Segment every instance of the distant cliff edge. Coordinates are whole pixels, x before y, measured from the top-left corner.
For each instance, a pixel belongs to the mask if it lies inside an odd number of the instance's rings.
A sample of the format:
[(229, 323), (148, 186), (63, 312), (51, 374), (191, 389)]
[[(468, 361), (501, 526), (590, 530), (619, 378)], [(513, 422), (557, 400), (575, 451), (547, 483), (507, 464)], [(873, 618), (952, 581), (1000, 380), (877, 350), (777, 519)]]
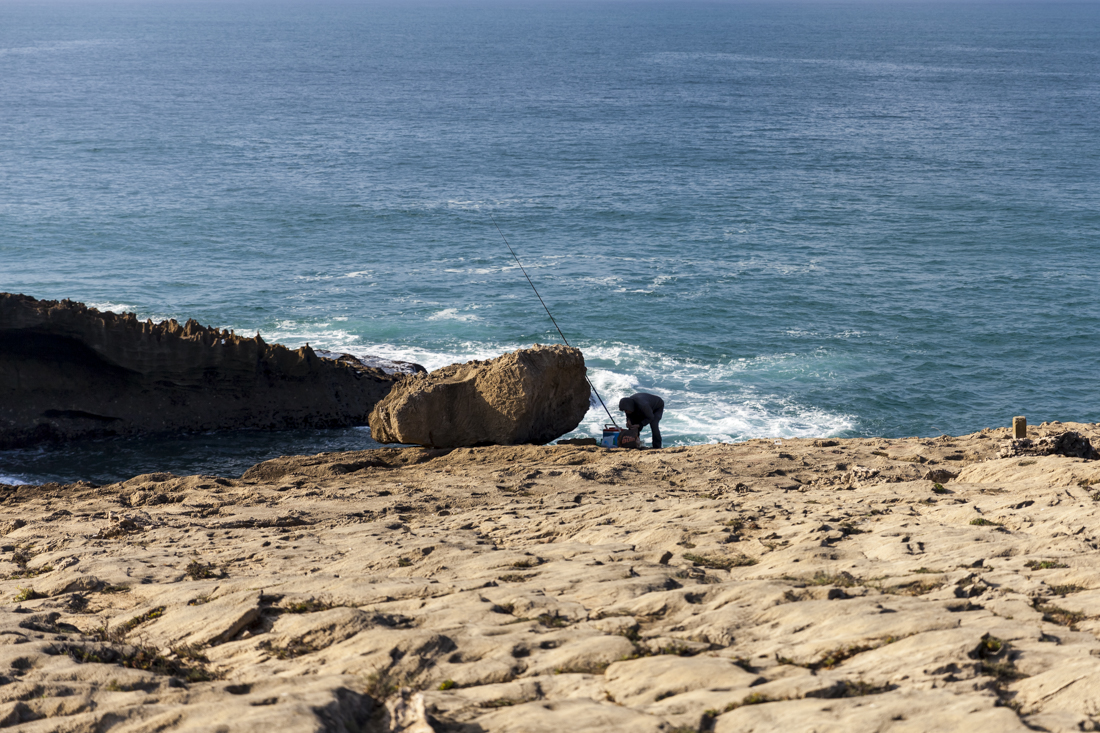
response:
[(0, 292), (0, 449), (81, 438), (246, 428), (273, 429), (365, 425), (372, 409), (402, 377), (348, 358), (337, 360), (318, 356), (308, 345), (296, 350), (264, 342), (259, 335), (245, 339), (227, 331), (204, 327), (194, 321), (140, 321), (133, 315), (102, 312), (71, 300), (51, 301)]

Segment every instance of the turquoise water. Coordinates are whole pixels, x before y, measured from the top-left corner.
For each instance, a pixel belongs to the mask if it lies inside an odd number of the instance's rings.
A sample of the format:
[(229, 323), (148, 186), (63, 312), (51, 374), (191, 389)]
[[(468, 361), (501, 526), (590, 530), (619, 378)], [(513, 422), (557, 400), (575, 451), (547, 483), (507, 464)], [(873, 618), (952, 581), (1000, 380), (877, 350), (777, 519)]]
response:
[[(190, 319), (286, 343), (412, 360), (431, 368), (559, 338), (489, 220), (490, 212), (512, 242), (571, 342), (584, 350), (593, 381), (609, 404), (638, 389), (661, 394), (668, 403), (663, 430), (669, 445), (772, 436), (926, 435), (969, 432), (1025, 414), (1032, 420), (1100, 420), (1096, 381), (1100, 356), (1097, 257), (1100, 244), (1100, 3), (632, 3), (502, 2), (404, 3), (8, 2), (0, 5), (0, 290), (76, 300), (145, 317)], [(119, 442), (0, 454), (0, 475), (22, 480), (122, 477), (151, 467), (233, 473), (271, 455), (372, 446), (364, 430)], [(578, 433), (593, 434), (607, 417), (594, 407)]]

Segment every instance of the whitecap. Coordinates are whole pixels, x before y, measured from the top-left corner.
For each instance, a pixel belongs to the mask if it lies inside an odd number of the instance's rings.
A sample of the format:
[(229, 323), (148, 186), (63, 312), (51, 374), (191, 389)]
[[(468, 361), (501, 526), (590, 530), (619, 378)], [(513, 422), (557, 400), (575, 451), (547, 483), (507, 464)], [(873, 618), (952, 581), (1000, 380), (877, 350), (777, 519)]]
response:
[(90, 302), (84, 304), (89, 307), (93, 308), (101, 312), (111, 312), (117, 314), (132, 313), (137, 311), (137, 306), (127, 304), (107, 302)]
[(450, 320), (464, 322), (478, 321), (482, 319), (477, 315), (465, 313), (459, 313), (458, 309), (454, 308), (448, 308), (428, 316), (426, 320), (432, 321), (439, 320)]

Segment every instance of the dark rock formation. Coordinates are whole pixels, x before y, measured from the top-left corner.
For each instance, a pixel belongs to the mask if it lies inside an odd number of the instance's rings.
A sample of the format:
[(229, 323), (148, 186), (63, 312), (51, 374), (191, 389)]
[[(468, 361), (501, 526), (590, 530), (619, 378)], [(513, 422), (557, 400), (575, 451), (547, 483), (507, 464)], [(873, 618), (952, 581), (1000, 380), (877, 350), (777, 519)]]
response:
[(132, 314), (105, 313), (72, 301), (40, 301), (24, 295), (0, 294), (0, 448), (18, 447), (46, 441), (78, 438), (244, 428), (277, 429), (300, 427), (332, 427), (365, 424), (372, 408), (400, 378), (360, 364), (318, 357), (308, 345), (296, 350), (264, 342), (260, 336), (246, 338), (195, 323), (140, 321)]
[(1100, 459), (1100, 454), (1092, 445), (1089, 438), (1074, 431), (1069, 431), (1041, 438), (1036, 441), (1026, 438), (1008, 441), (998, 453), (998, 457), (1060, 455), (1090, 460)]
[(570, 347), (537, 345), (532, 348), (509, 353), (495, 359), (448, 366), (425, 375), (414, 375), (399, 383), (389, 395), (376, 406), (370, 417), (372, 437), (379, 442), (418, 444), (444, 448), (496, 444), (546, 443), (576, 428), (588, 410), (590, 393), (583, 356), (579, 350)]

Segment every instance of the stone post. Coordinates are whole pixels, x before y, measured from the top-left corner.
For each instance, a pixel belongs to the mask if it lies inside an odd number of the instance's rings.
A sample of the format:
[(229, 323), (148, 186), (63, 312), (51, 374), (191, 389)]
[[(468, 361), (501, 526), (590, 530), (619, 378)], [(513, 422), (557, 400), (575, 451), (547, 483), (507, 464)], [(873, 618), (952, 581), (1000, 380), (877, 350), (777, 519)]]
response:
[(1027, 430), (1026, 416), (1017, 416), (1013, 418), (1013, 439), (1021, 439), (1026, 438)]

